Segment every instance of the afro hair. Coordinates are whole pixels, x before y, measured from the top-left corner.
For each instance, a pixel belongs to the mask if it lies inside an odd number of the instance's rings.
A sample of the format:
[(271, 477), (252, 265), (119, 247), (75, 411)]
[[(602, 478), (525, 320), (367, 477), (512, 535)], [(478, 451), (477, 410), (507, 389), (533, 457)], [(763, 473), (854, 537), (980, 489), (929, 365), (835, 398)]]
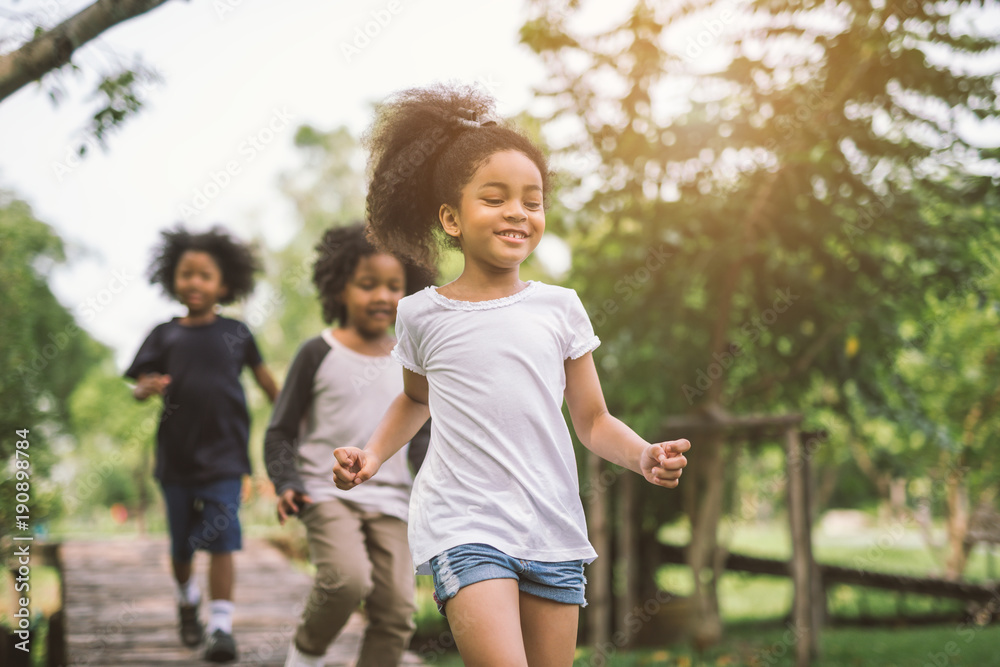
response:
[(241, 242), (231, 236), (227, 230), (217, 225), (206, 232), (192, 233), (180, 225), (173, 229), (162, 231), (160, 243), (153, 250), (153, 261), (149, 270), (150, 284), (159, 285), (170, 298), (178, 298), (175, 289), (175, 275), (177, 266), (186, 251), (206, 252), (216, 261), (222, 276), (222, 281), (227, 288), (225, 295), (218, 301), (223, 305), (233, 303), (251, 294), (254, 287), (254, 274), (261, 268), (253, 246)]
[[(325, 322), (330, 323), (336, 321), (342, 324), (346, 321), (346, 309), (339, 297), (354, 274), (360, 259), (381, 252), (368, 240), (365, 224), (356, 222), (347, 226), (332, 227), (325, 232), (319, 244), (315, 246), (318, 256), (313, 265), (313, 281), (318, 291)], [(431, 284), (434, 277), (429, 271), (405, 260), (401, 260), (405, 272), (407, 296)]]

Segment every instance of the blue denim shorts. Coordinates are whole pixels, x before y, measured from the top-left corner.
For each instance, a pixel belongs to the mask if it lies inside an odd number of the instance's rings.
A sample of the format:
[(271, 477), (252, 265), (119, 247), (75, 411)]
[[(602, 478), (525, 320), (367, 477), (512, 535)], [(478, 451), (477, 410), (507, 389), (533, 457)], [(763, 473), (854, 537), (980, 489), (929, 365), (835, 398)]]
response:
[(485, 580), (508, 578), (518, 580), (518, 589), (523, 592), (561, 603), (586, 606), (585, 591), (584, 560), (549, 562), (526, 560), (514, 558), (487, 544), (464, 544), (444, 551), (430, 560), (435, 590), (434, 598), (440, 613), (445, 616), (445, 605), (462, 587)]
[(192, 486), (161, 482), (164, 495), (171, 541), (171, 551), (173, 559), (182, 562), (189, 562), (198, 548), (214, 553), (226, 553), (240, 550), (242, 545), (241, 530), (238, 514), (241, 497), (242, 480), (238, 478), (227, 478)]

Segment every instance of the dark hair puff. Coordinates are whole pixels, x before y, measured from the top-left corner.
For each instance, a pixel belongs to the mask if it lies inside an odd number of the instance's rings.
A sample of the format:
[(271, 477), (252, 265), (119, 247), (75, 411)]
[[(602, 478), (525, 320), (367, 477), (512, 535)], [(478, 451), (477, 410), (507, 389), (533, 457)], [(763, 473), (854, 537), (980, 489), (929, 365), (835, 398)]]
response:
[[(313, 266), (313, 281), (318, 291), (325, 322), (330, 323), (337, 321), (344, 324), (347, 316), (345, 307), (339, 297), (349, 282), (362, 258), (380, 251), (368, 241), (366, 227), (361, 223), (357, 222), (347, 226), (333, 227), (327, 230), (315, 248), (318, 254)], [(433, 274), (403, 259), (406, 282), (406, 295), (411, 294), (424, 288), (432, 282)]]
[(495, 122), (482, 123), (495, 120), (494, 100), (473, 86), (437, 86), (404, 90), (392, 96), (377, 107), (375, 120), (362, 140), (370, 152), (367, 209), (370, 239), (377, 246), (431, 270), (435, 267), (440, 240), (455, 245), (455, 240), (440, 232), (439, 211), (441, 204), (460, 206), (461, 190), (471, 179), (477, 169), (494, 153), (513, 149), (524, 154), (538, 166), (543, 180), (543, 201), (547, 201), (550, 179), (546, 158), (538, 147), (513, 127)]
[(209, 253), (219, 267), (227, 292), (218, 302), (223, 305), (232, 303), (252, 293), (254, 286), (254, 274), (262, 268), (255, 254), (255, 246), (238, 241), (223, 227), (216, 225), (206, 232), (192, 233), (179, 224), (173, 229), (162, 231), (160, 243), (153, 249), (153, 260), (149, 270), (150, 284), (159, 284), (167, 295), (174, 299), (178, 298), (174, 284), (177, 265), (185, 252), (192, 251)]

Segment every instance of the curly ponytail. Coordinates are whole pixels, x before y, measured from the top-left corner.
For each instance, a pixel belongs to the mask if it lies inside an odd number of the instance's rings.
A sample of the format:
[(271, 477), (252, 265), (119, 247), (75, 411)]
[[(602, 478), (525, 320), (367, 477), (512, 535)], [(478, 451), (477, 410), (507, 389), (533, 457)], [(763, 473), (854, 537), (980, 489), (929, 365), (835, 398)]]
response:
[(512, 127), (496, 122), (494, 100), (473, 86), (437, 86), (409, 89), (395, 94), (377, 107), (375, 120), (362, 141), (370, 152), (367, 212), (370, 239), (379, 248), (405, 258), (431, 271), (435, 268), (439, 245), (444, 242), (454, 245), (455, 240), (441, 233), (438, 214), (441, 204), (460, 206), (461, 190), (472, 178), (477, 169), (496, 152), (510, 150), (522, 152), (538, 166), (543, 180), (543, 196), (549, 192), (548, 163), (538, 147)]

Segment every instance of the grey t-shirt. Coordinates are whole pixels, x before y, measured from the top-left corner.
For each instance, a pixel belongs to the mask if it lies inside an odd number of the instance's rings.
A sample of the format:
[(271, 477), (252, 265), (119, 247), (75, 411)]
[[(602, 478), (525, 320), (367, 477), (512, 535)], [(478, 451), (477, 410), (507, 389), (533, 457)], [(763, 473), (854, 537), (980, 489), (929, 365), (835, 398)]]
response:
[(426, 448), (426, 428), (414, 441), (384, 463), (376, 476), (366, 483), (349, 491), (339, 490), (333, 482), (334, 450), (339, 447), (353, 446), (363, 448), (391, 403), (403, 390), (401, 369), (388, 356), (372, 357), (355, 352), (337, 341), (328, 329), (319, 336), (304, 343), (297, 352), (277, 401), (265, 439), (265, 461), (268, 473), (278, 494), (290, 488), (306, 493), (316, 502), (335, 498), (354, 504), (364, 511), (378, 512), (407, 521), (410, 490), (413, 482), (407, 455), (410, 446)]

